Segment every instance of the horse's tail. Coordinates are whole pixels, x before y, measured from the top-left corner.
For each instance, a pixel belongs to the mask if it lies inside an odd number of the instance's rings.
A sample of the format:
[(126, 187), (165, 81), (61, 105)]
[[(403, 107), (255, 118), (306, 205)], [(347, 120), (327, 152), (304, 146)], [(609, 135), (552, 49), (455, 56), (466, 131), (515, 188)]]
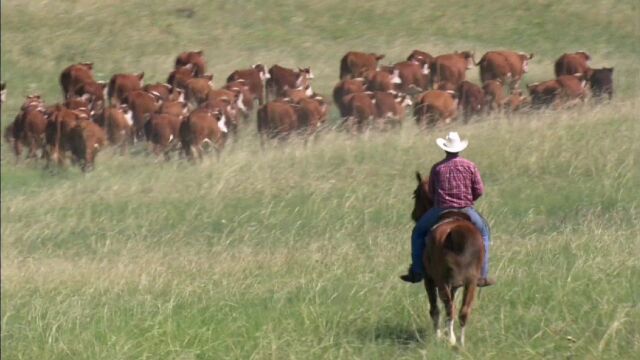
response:
[(484, 253), (484, 249), (481, 235), (473, 225), (469, 223), (469, 226), (458, 226), (451, 228), (445, 239), (443, 244), (445, 261), (449, 268), (449, 276), (452, 284), (461, 285), (472, 281), (475, 282), (480, 275)]

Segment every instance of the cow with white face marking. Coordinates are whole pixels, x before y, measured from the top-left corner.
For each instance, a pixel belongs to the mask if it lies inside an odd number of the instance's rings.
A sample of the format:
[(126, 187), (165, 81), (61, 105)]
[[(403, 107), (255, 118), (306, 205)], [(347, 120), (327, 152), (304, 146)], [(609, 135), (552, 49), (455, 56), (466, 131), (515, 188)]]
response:
[(259, 105), (263, 105), (264, 101), (264, 92), (265, 82), (272, 76), (266, 70), (264, 65), (260, 64), (254, 64), (250, 69), (237, 70), (231, 73), (227, 78), (227, 83), (242, 81), (248, 88), (253, 98), (258, 100)]
[(310, 67), (304, 68), (299, 68), (298, 71), (277, 65), (273, 65), (269, 70), (269, 77), (266, 81), (266, 93), (267, 101), (271, 98), (285, 97), (285, 91), (289, 89), (306, 89), (310, 82), (315, 77)]
[(126, 104), (117, 105), (113, 104), (104, 109), (104, 126), (108, 142), (114, 146), (120, 147), (121, 154), (126, 154), (128, 145), (133, 141), (133, 114)]
[(178, 55), (175, 62), (175, 70), (187, 66), (192, 67), (194, 72), (193, 75), (196, 76), (201, 76), (205, 74), (206, 70), (206, 62), (203, 54), (203, 50), (196, 51), (190, 51), (184, 52)]
[(379, 69), (378, 62), (386, 56), (373, 53), (367, 53), (354, 51), (350, 51), (343, 56), (340, 63), (340, 80), (345, 80), (351, 78), (355, 78), (360, 77), (363, 72), (368, 71), (374, 71)]
[(194, 160), (194, 151), (201, 161), (206, 147), (213, 147), (218, 157), (223, 149), (227, 139), (228, 128), (227, 127), (227, 120), (224, 114), (218, 110), (211, 110), (209, 107), (205, 106), (192, 111), (189, 115), (180, 125), (179, 134), (183, 150), (188, 158)]
[(566, 53), (560, 56), (555, 62), (554, 67), (556, 77), (563, 75), (568, 75), (581, 74), (588, 78), (591, 76), (592, 69), (590, 68), (589, 63), (591, 57), (586, 51), (580, 51), (573, 53)]
[(402, 80), (399, 75), (400, 75), (400, 70), (392, 67), (384, 67), (379, 70), (373, 70), (367, 71), (362, 75), (367, 81), (366, 87), (368, 91), (382, 91), (382, 92), (394, 90), (402, 84)]

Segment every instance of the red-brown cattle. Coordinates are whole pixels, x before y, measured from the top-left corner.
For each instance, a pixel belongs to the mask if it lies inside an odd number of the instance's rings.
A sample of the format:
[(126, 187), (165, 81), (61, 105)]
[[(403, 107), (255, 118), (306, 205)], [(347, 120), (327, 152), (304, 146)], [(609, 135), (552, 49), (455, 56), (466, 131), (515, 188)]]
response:
[(209, 74), (200, 77), (196, 77), (189, 79), (186, 83), (185, 96), (185, 100), (194, 108), (198, 107), (198, 106), (206, 101), (209, 93), (213, 88), (213, 75)]
[(194, 67), (190, 64), (183, 67), (174, 70), (168, 75), (167, 83), (172, 86), (172, 89), (177, 89), (186, 90), (186, 85), (188, 81), (196, 76)]
[(425, 66), (425, 65), (429, 65), (433, 62), (435, 58), (430, 54), (426, 52), (419, 50), (413, 50), (411, 54), (407, 57), (407, 61), (410, 61), (416, 63), (421, 66), (421, 68)]
[(104, 130), (92, 121), (86, 120), (80, 120), (70, 129), (68, 137), (68, 143), (69, 149), (74, 157), (79, 161), (83, 172), (89, 171), (93, 169), (96, 155), (106, 144), (106, 136)]
[(567, 75), (582, 74), (588, 79), (591, 75), (591, 69), (588, 63), (591, 58), (587, 52), (581, 51), (573, 53), (566, 53), (560, 56), (556, 61), (554, 65), (555, 73), (556, 77), (563, 75)]
[(182, 117), (178, 117), (166, 114), (152, 114), (149, 120), (145, 125), (145, 131), (146, 137), (153, 145), (153, 153), (158, 157), (162, 152), (164, 155), (166, 160), (170, 160), (170, 152), (179, 149), (179, 134), (180, 126), (183, 120)]
[(111, 145), (120, 147), (123, 156), (127, 151), (128, 144), (133, 141), (133, 119), (131, 111), (126, 104), (118, 105), (112, 104), (104, 109), (104, 127), (106, 131), (106, 135), (108, 140)]
[(508, 85), (511, 90), (516, 89), (523, 76), (528, 70), (528, 61), (533, 58), (534, 54), (528, 54), (520, 52), (508, 51), (491, 51), (484, 54), (477, 64), (479, 66), (481, 82), (485, 82), (491, 80), (500, 80), (504, 84)]
[(175, 62), (175, 70), (189, 65), (193, 66), (194, 76), (201, 76), (205, 74), (206, 70), (206, 62), (202, 50), (194, 51), (184, 52), (178, 55)]
[(93, 63), (86, 62), (84, 63), (72, 64), (63, 70), (60, 76), (59, 80), (62, 90), (64, 99), (68, 99), (77, 93), (78, 88), (88, 83), (95, 83), (92, 70), (93, 68)]
[(194, 110), (185, 120), (181, 122), (179, 132), (181, 143), (186, 156), (193, 161), (194, 157), (194, 150), (197, 155), (198, 159), (202, 160), (206, 145), (207, 146), (213, 147), (216, 152), (217, 156), (219, 156), (224, 147), (227, 137), (227, 128), (226, 119), (223, 113), (219, 111), (213, 111), (205, 107)]
[(110, 104), (117, 104), (124, 103), (126, 98), (129, 93), (137, 90), (141, 90), (143, 85), (144, 72), (137, 74), (116, 74), (111, 77), (108, 88), (108, 96)]
[(273, 139), (286, 140), (298, 129), (298, 123), (297, 114), (292, 104), (288, 102), (280, 100), (275, 100), (265, 104), (258, 109), (257, 116), (257, 129), (260, 137), (263, 148), (267, 138)]
[(375, 117), (381, 121), (380, 125), (381, 129), (386, 129), (388, 125), (392, 127), (400, 126), (405, 115), (405, 107), (410, 106), (413, 104), (408, 95), (404, 94), (400, 94), (393, 92), (374, 92)]
[(531, 98), (531, 104), (533, 108), (538, 108), (551, 105), (556, 99), (561, 90), (560, 85), (556, 79), (551, 80), (529, 84), (527, 86), (528, 91)]
[[(277, 65), (273, 65), (269, 70), (269, 77), (266, 81), (266, 95), (267, 101), (271, 98), (285, 97), (285, 91), (289, 89), (294, 89), (307, 88), (314, 76), (310, 68), (299, 68), (297, 71)], [(311, 90), (309, 94), (310, 95), (314, 92)]]
[(465, 80), (460, 83), (457, 89), (457, 97), (459, 100), (458, 104), (462, 109), (464, 121), (468, 122), (473, 115), (477, 115), (481, 113), (484, 105), (485, 98), (485, 94), (482, 88), (477, 85)]
[(86, 121), (90, 122), (89, 117), (83, 112), (75, 110), (70, 110), (59, 104), (46, 109), (47, 117), (47, 123), (45, 129), (46, 148), (47, 168), (52, 161), (62, 165), (65, 163), (65, 153), (70, 150), (71, 136), (71, 129), (75, 127), (79, 121)]
[(327, 105), (321, 97), (316, 97), (312, 98), (302, 98), (297, 101), (294, 107), (296, 112), (298, 130), (304, 132), (303, 134), (305, 141), (314, 136), (326, 119), (327, 109)]
[(373, 99), (374, 93), (368, 91), (366, 92), (354, 93), (344, 97), (345, 104), (346, 102), (347, 116), (343, 123), (349, 131), (354, 133), (357, 132), (361, 133), (368, 129), (376, 115), (376, 111)]
[(260, 106), (264, 104), (264, 93), (265, 81), (269, 79), (270, 75), (262, 64), (255, 64), (250, 69), (238, 70), (231, 73), (227, 78), (227, 83), (242, 81), (248, 88), (252, 96), (252, 99), (257, 99)]
[(613, 67), (609, 68), (605, 68), (598, 69), (593, 69), (590, 77), (589, 78), (589, 84), (592, 92), (593, 98), (600, 99), (606, 95), (610, 101), (613, 95), (613, 73), (614, 69)]
[(483, 83), (482, 89), (484, 92), (485, 97), (484, 102), (487, 111), (498, 111), (502, 109), (502, 105), (505, 101), (505, 97), (503, 84), (501, 80), (488, 80)]
[(457, 101), (455, 97), (455, 92), (451, 91), (433, 90), (425, 92), (419, 96), (418, 100), (414, 103), (414, 116), (416, 121), (420, 127), (434, 126), (439, 122), (449, 123), (456, 115)]
[(436, 56), (430, 66), (432, 81), (436, 83), (443, 81), (449, 82), (457, 86), (465, 79), (466, 71), (474, 66), (473, 52), (464, 51), (462, 52), (456, 52), (452, 54), (447, 54)]
[(186, 102), (177, 100), (171, 100), (163, 102), (158, 110), (158, 113), (171, 115), (178, 117), (186, 117), (188, 114), (188, 106)]
[(539, 83), (531, 84), (527, 86), (531, 97), (532, 106), (537, 107), (552, 105), (556, 108), (563, 106), (572, 105), (580, 101), (584, 101), (587, 95), (586, 88), (587, 83), (582, 74), (578, 75), (562, 75), (555, 79)]
[(344, 97), (350, 94), (354, 93), (365, 92), (365, 80), (361, 78), (356, 79), (351, 79), (341, 80), (334, 88), (332, 93), (334, 102), (338, 108), (340, 113), (340, 116), (344, 118), (344, 117), (348, 116), (348, 110), (346, 100), (345, 102)]
[(139, 139), (143, 137), (144, 124), (148, 118), (148, 115), (156, 112), (159, 108), (161, 104), (161, 100), (159, 100), (153, 95), (142, 90), (137, 90), (129, 93), (122, 103), (127, 104), (132, 113), (134, 133), (136, 139)]
[(169, 84), (165, 83), (161, 83), (157, 83), (144, 85), (142, 89), (143, 90), (151, 94), (164, 101), (168, 100), (173, 91), (173, 87)]
[(399, 70), (391, 68), (390, 67), (389, 71), (381, 70), (374, 70), (368, 71), (364, 74), (367, 81), (366, 87), (368, 91), (380, 91), (384, 92), (394, 90), (403, 83), (399, 75)]
[(502, 105), (506, 112), (514, 112), (522, 109), (529, 105), (529, 101), (527, 97), (523, 95), (522, 91), (516, 88), (510, 95), (510, 96), (505, 99)]
[(367, 70), (378, 70), (378, 61), (384, 58), (385, 55), (380, 55), (373, 53), (368, 53), (351, 51), (345, 54), (342, 58), (340, 64), (340, 80), (344, 80), (350, 78), (360, 77), (363, 72)]
[(22, 152), (22, 145), (28, 148), (27, 158), (35, 158), (38, 150), (42, 149), (44, 154), (45, 139), (44, 136), (47, 123), (46, 110), (43, 103), (40, 98), (29, 98), (28, 96), (26, 100), (11, 126), (10, 133), (5, 133), (5, 136), (9, 136), (10, 142), (12, 144), (14, 153), (16, 156), (16, 162), (20, 159)]
[(429, 64), (420, 65), (418, 62), (412, 61), (397, 62), (393, 67), (394, 71), (398, 71), (398, 75), (400, 82), (396, 85), (396, 89), (404, 93), (421, 92), (427, 89), (429, 82)]

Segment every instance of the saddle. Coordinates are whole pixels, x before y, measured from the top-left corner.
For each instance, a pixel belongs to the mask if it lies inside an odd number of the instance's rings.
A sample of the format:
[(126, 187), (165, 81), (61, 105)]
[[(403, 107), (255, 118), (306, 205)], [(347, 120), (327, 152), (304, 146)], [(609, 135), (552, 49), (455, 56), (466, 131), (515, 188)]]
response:
[(442, 224), (456, 220), (463, 220), (471, 222), (471, 219), (468, 214), (460, 210), (454, 209), (450, 209), (442, 212), (439, 217), (437, 223), (430, 229), (432, 230)]

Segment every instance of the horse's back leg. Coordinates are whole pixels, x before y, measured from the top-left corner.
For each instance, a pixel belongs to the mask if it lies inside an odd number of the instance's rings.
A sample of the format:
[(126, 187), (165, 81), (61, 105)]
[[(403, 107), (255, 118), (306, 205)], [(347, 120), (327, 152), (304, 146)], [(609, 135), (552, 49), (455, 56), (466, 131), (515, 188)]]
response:
[(464, 346), (465, 340), (465, 325), (468, 320), (475, 297), (477, 288), (476, 282), (475, 281), (465, 285), (463, 296), (462, 306), (459, 315), (459, 319), (461, 327), (460, 340), (461, 346)]
[(425, 289), (426, 289), (430, 306), (430, 310), (429, 311), (435, 333), (437, 338), (441, 338), (442, 334), (439, 325), (439, 321), (440, 315), (437, 300), (438, 295), (437, 293), (437, 289), (433, 280), (427, 276), (424, 281)]
[(454, 316), (453, 316), (455, 309), (454, 298), (455, 290), (452, 291), (451, 287), (443, 285), (438, 287), (438, 294), (445, 305), (445, 309), (447, 317), (447, 326), (449, 333), (449, 342), (452, 346), (456, 344), (456, 337), (454, 331)]

